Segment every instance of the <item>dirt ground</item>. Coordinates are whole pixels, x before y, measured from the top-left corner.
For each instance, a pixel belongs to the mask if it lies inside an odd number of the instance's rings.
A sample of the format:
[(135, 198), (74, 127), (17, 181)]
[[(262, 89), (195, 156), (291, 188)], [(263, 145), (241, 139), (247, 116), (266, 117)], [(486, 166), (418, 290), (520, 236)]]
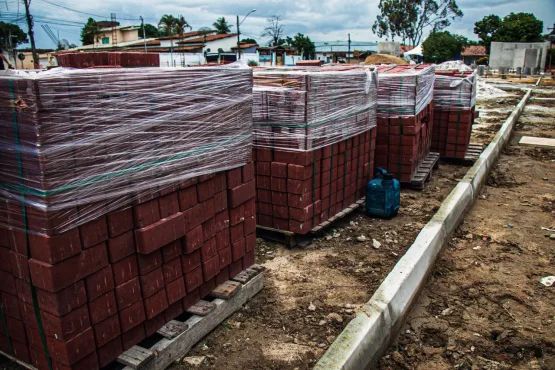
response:
[[(402, 190), (401, 208), (398, 217), (388, 221), (372, 219), (359, 212), (344, 219), (333, 229), (328, 230), (323, 238), (316, 240), (308, 247), (289, 250), (278, 244), (257, 239), (257, 262), (266, 267), (265, 287), (254, 299), (205, 338), (190, 352), (187, 356), (207, 356), (200, 369), (310, 369), (351, 319), (359, 307), (369, 300), (374, 291), (411, 244), (420, 230), (437, 210), (443, 200), (467, 171), (467, 167), (442, 163), (431, 182), (427, 183), (424, 191)], [(472, 141), (488, 143), (522, 96), (521, 92), (505, 97), (493, 99), (479, 103), (478, 108), (484, 115), (479, 121), (482, 130), (473, 134), (484, 134)], [(172, 369), (177, 370), (190, 368), (185, 364), (175, 364)], [(379, 249), (373, 248), (373, 238), (380, 244)], [(367, 241), (361, 242), (356, 239), (363, 234)]]
[[(442, 254), (420, 297), (390, 350), (380, 361), (379, 369), (555, 369), (555, 286), (547, 287), (540, 283), (541, 277), (555, 275), (555, 241), (549, 236), (555, 232), (555, 150), (518, 146), (519, 137), (526, 135), (555, 138), (555, 101), (531, 99), (518, 123), (510, 144), (503, 152), (479, 198)], [(544, 89), (532, 96), (540, 98), (555, 98), (555, 90)]]
[[(205, 361), (197, 369), (310, 369), (356, 313), (357, 309), (368, 300), (381, 282), (412, 243), (419, 231), (438, 209), (444, 199), (467, 171), (468, 167), (442, 163), (423, 191), (403, 190), (401, 196), (401, 208), (397, 217), (387, 221), (369, 218), (360, 211), (346, 217), (307, 247), (289, 250), (278, 244), (257, 239), (256, 262), (266, 267), (264, 290), (197, 344), (187, 356), (202, 356)], [(478, 109), (483, 112), (472, 141), (488, 143), (519, 100), (519, 93), (512, 96), (492, 99), (478, 104)], [(383, 368), (406, 368), (391, 359), (394, 353), (403, 353), (396, 348), (382, 363)], [(546, 253), (542, 261), (545, 265), (539, 275), (548, 275), (547, 265), (554, 256)], [(171, 370), (182, 370), (192, 368), (187, 364), (179, 361), (172, 365)], [(536, 198), (548, 191), (536, 192), (530, 202), (541, 204)], [(490, 209), (484, 208), (484, 218), (493, 220)], [(514, 191), (507, 185), (498, 185), (505, 191)], [(481, 291), (490, 287), (478, 285), (475, 289)], [(507, 248), (512, 253), (511, 247), (499, 244), (499, 248)], [(478, 241), (477, 230), (463, 233), (473, 233)], [(471, 252), (483, 252), (488, 244), (482, 243), (482, 251)], [(0, 368), (7, 366), (0, 359)], [(549, 228), (549, 221), (541, 224)], [(533, 208), (523, 207), (529, 213)], [(517, 221), (511, 221), (516, 230)], [(449, 269), (452, 263), (440, 269)], [(541, 288), (536, 294), (545, 294)], [(411, 362), (406, 362), (408, 368), (412, 368)], [(550, 182), (541, 180), (545, 186)], [(357, 240), (364, 235), (364, 241)]]

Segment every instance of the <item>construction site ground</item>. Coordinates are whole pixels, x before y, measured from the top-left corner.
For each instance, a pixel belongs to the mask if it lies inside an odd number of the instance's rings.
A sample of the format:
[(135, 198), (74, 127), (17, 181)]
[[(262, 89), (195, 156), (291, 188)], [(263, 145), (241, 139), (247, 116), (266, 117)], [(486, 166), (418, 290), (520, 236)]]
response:
[(543, 88), (533, 94), (517, 124), (510, 143), (502, 153), (485, 186), (457, 232), (443, 251), (423, 291), (390, 350), (380, 361), (379, 368), (383, 370), (390, 369), (555, 369), (555, 286), (548, 287), (539, 283), (542, 277), (555, 275), (555, 241), (550, 236), (555, 228), (555, 150), (518, 146), (522, 135), (555, 138), (555, 91)]
[[(326, 231), (324, 237), (315, 240), (307, 247), (289, 250), (279, 244), (257, 239), (257, 262), (266, 268), (265, 287), (256, 297), (201, 341), (185, 358), (185, 362), (179, 361), (171, 369), (177, 370), (194, 368), (187, 363), (193, 360), (200, 362), (195, 368), (206, 369), (311, 369), (329, 346), (360, 308), (371, 296), (396, 263), (410, 246), (420, 230), (435, 213), (445, 198), (467, 171), (468, 167), (442, 163), (422, 192), (404, 189), (401, 194), (401, 208), (397, 217), (390, 220), (380, 220), (367, 217), (361, 210), (341, 220)], [(489, 143), (503, 122), (508, 117), (523, 94), (519, 91), (479, 101), (477, 107), (481, 115), (472, 138), (472, 142)]]
[[(540, 276), (553, 275), (554, 242), (547, 239), (540, 227), (555, 228), (555, 156), (553, 151), (517, 147), (513, 139), (512, 145), (506, 150), (483, 192), (450, 245), (446, 247), (436, 268), (400, 336), (379, 364), (384, 369), (442, 369), (484, 357), (486, 366), (505, 363), (523, 366), (553, 362), (555, 290), (539, 285)], [(327, 229), (323, 237), (314, 240), (310, 245), (289, 250), (279, 244), (257, 239), (256, 262), (266, 268), (264, 287), (261, 292), (196, 345), (186, 356), (173, 364), (170, 369), (311, 369), (363, 304), (367, 301), (468, 169), (461, 165), (442, 163), (422, 192), (403, 188), (399, 215), (391, 220), (372, 219), (358, 210)], [(470, 141), (488, 144), (523, 94), (516, 92), (478, 101), (477, 108), (481, 113)], [(515, 137), (525, 132), (535, 136), (554, 135), (555, 104), (549, 101), (531, 101), (520, 121)], [(0, 358), (0, 368), (13, 368)]]

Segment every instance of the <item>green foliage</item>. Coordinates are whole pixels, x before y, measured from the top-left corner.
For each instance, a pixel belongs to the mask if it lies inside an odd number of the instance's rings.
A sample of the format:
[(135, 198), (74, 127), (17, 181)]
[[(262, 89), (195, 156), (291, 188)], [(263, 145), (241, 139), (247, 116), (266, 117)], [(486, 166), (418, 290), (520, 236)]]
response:
[(218, 34), (226, 34), (230, 32), (230, 27), (229, 23), (225, 20), (225, 17), (219, 17), (216, 22), (213, 23), (213, 26), (215, 30), (216, 30)]
[(292, 38), (288, 36), (286, 39), (287, 44), (294, 48), (297, 54), (300, 55), (305, 59), (309, 59), (313, 57), (315, 53), (315, 46), (308, 36), (304, 36), (303, 34), (299, 33)]
[(441, 31), (450, 25), (452, 20), (463, 17), (463, 13), (458, 6), (455, 0), (380, 0), (378, 7), (381, 13), (377, 17), (372, 29), (375, 34), (379, 37), (386, 37), (395, 40), (395, 37), (400, 37), (404, 42), (408, 41), (411, 45), (417, 45), (421, 42), (425, 28), (431, 27), (433, 32)]
[(431, 33), (422, 44), (423, 54), (425, 62), (441, 63), (453, 59), (453, 57), (460, 53), (468, 40), (463, 36), (450, 34), (448, 31)]
[(251, 43), (258, 44), (258, 43), (255, 39), (251, 38), (244, 38), (239, 42), (243, 43), (247, 43), (249, 44)]
[(83, 45), (88, 45), (93, 44), (100, 41), (101, 32), (100, 34), (101, 28), (93, 18), (88, 18), (87, 22), (84, 26), (81, 31), (80, 39)]
[(488, 53), (490, 52), (491, 41), (502, 42), (535, 42), (542, 41), (543, 22), (539, 20), (531, 13), (511, 13), (502, 19), (496, 15), (490, 15), (486, 16), (481, 20), (475, 23), (474, 32), (481, 39), (481, 44), (485, 46)]
[(163, 15), (158, 24), (159, 35), (162, 36), (179, 35), (183, 35), (186, 29), (192, 29), (192, 28), (181, 14), (176, 17), (172, 15), (167, 14)]
[(140, 38), (154, 38), (159, 36), (159, 32), (157, 28), (154, 25), (150, 24), (145, 24), (144, 27), (146, 35), (146, 36), (147, 37), (143, 36), (143, 31), (142, 27), (140, 28), (138, 33)]
[(254, 67), (259, 65), (258, 64), (255, 60), (249, 60), (248, 62), (248, 66)]
[[(19, 45), (28, 42), (27, 35), (19, 26), (15, 24), (7, 23), (0, 21), (0, 48), (4, 49), (8, 49), (15, 48)], [(12, 37), (10, 42), (10, 32)]]

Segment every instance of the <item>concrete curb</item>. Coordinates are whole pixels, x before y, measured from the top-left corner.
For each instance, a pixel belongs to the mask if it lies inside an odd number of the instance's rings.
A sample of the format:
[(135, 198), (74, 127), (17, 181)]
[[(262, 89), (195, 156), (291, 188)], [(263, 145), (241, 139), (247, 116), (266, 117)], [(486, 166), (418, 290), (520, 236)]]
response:
[(350, 322), (332, 344), (313, 369), (320, 370), (356, 370), (370, 368), (375, 365), (399, 330), (412, 304), (416, 299), (446, 240), (454, 231), (478, 195), (501, 151), (509, 139), (513, 129), (531, 94), (532, 89), (523, 89), (526, 93), (494, 138), (465, 176), (447, 197), (438, 211), (424, 227), (406, 253), (397, 263), (356, 317)]

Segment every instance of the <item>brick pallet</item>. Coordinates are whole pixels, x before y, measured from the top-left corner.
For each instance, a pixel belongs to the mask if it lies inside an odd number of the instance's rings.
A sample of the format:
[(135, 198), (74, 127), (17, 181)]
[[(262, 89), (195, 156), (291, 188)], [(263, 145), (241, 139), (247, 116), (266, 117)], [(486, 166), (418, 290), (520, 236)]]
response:
[(257, 69), (254, 74), (254, 159), (256, 166), (257, 202), (257, 225), (275, 230), (304, 235), (336, 215), (363, 197), (366, 183), (371, 178), (376, 135), (375, 118), (377, 83), (376, 73), (366, 69), (341, 70), (297, 67), (292, 69), (288, 68)]
[(440, 153), (441, 157), (457, 159), (463, 159), (468, 158), (471, 133), (474, 120), (477, 116), (475, 109), (476, 95), (476, 71), (470, 71), (460, 72), (457, 70), (438, 70), (436, 73), (436, 79), (434, 85), (434, 121), (432, 137), (432, 150)]
[(70, 53), (61, 53), (56, 56), (59, 66), (63, 67), (78, 68), (107, 67), (105, 66), (134, 67), (160, 67), (159, 53), (127, 52), (96, 52)]
[(292, 152), (259, 148), (254, 149), (256, 168), (257, 200), (257, 225), (300, 234), (306, 234), (365, 196), (366, 184), (373, 176), (376, 129), (372, 129), (352, 138), (309, 152)]
[[(0, 135), (2, 160), (0, 167), (3, 182), (0, 197), (0, 350), (39, 369), (48, 369), (49, 358), (53, 369), (96, 369), (104, 366), (207, 295), (216, 287), (254, 263), (255, 225), (255, 178), (251, 143), (251, 108), (252, 72), (245, 68), (222, 67), (172, 70), (124, 69), (53, 71), (33, 77), (10, 74), (0, 77), (0, 96), (10, 103), (0, 118), (6, 129)], [(223, 87), (203, 95), (201, 81), (218, 77)], [(214, 96), (228, 102), (224, 108), (214, 105)], [(176, 90), (165, 90), (165, 78), (172, 80)], [(135, 82), (135, 89), (123, 89), (122, 81)], [(179, 100), (180, 104), (171, 101), (167, 94)], [(87, 87), (92, 80), (99, 84)]]
[(434, 104), (432, 100), (434, 73), (433, 67), (417, 69), (413, 66), (379, 66), (380, 82), (378, 97), (378, 108), (376, 148), (376, 165), (385, 168), (390, 172), (402, 183), (413, 185), (416, 181), (418, 189), (427, 176), (421, 174), (424, 161), (429, 158), (432, 135)]

